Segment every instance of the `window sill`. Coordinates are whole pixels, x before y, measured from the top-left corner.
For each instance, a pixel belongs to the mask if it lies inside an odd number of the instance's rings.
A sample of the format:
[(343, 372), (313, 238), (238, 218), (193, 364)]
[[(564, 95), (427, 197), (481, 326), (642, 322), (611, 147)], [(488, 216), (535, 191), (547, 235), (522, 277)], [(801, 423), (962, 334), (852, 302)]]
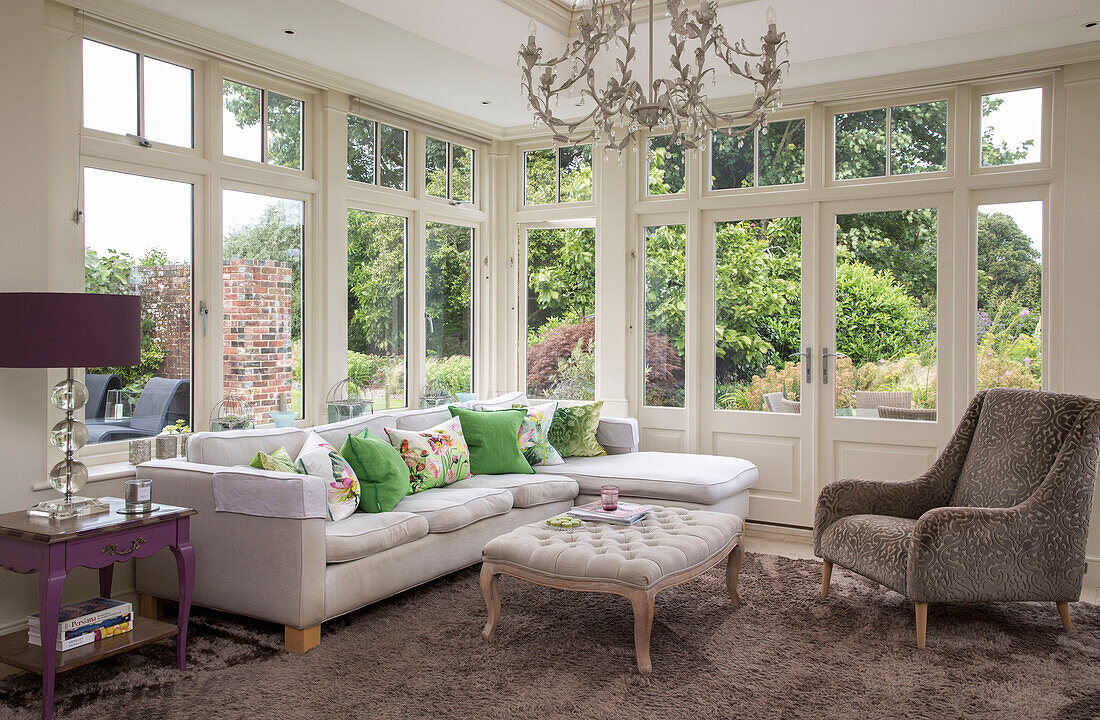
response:
[[(89, 473), (88, 484), (119, 479), (128, 479), (135, 476), (136, 468), (127, 462), (115, 462), (89, 467)], [(46, 481), (42, 481), (32, 485), (32, 491), (40, 491), (50, 490), (54, 488)]]

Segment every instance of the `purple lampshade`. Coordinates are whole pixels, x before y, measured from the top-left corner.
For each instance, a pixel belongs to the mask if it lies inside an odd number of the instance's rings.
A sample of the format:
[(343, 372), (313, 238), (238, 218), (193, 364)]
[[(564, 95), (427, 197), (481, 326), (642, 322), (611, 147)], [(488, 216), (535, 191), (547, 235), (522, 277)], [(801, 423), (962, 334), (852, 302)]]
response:
[(17, 293), (0, 293), (0, 367), (27, 368), (50, 368), (132, 366), (140, 362), (140, 297), (135, 295), (72, 293), (21, 292)]

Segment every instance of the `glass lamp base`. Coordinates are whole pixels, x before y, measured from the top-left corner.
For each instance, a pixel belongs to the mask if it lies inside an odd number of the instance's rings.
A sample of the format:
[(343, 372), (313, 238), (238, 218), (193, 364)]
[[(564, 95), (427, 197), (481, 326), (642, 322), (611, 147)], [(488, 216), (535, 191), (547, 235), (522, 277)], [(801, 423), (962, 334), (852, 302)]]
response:
[(51, 519), (63, 519), (109, 512), (109, 504), (97, 498), (89, 498), (74, 496), (68, 502), (63, 498), (41, 502), (28, 510), (28, 516), (47, 517)]

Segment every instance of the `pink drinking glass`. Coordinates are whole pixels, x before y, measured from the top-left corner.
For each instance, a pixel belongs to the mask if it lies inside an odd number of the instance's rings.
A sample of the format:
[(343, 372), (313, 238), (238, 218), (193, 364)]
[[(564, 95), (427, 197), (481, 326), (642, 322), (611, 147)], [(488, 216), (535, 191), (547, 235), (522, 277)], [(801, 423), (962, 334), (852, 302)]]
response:
[(619, 488), (614, 485), (606, 485), (601, 487), (601, 498), (603, 510), (610, 512), (615, 511), (618, 507)]

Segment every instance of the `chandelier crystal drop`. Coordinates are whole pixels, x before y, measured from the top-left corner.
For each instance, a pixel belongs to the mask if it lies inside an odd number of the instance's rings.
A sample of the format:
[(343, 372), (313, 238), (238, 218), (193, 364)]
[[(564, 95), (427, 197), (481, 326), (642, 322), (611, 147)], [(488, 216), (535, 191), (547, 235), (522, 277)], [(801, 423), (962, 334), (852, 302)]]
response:
[[(717, 0), (703, 0), (698, 10), (688, 10), (684, 0), (667, 0), (667, 13), (671, 22), (668, 36), (671, 75), (658, 78), (654, 73), (654, 0), (649, 0), (649, 86), (636, 78), (636, 25), (633, 15), (635, 0), (587, 0), (580, 10), (577, 38), (568, 41), (563, 53), (550, 58), (536, 43), (536, 23), (530, 22), (527, 41), (520, 49), (518, 61), (522, 72), (522, 89), (534, 117), (534, 126), (545, 125), (552, 131), (556, 144), (601, 143), (620, 154), (632, 144), (639, 146), (639, 134), (672, 134), (684, 147), (693, 150), (704, 148), (712, 130), (737, 139), (767, 124), (767, 114), (779, 108), (782, 80), (790, 61), (777, 61), (779, 50), (787, 51), (786, 33), (777, 32), (775, 11), (769, 7), (766, 15), (767, 33), (761, 37), (761, 51), (750, 51), (743, 39), (731, 45), (717, 16)], [(743, 112), (719, 113), (709, 107), (704, 83), (714, 83), (718, 69), (754, 83), (753, 106)], [(567, 108), (595, 105), (585, 116), (572, 120), (560, 119), (550, 108), (564, 95)], [(598, 81), (599, 68), (606, 68), (606, 81)]]

